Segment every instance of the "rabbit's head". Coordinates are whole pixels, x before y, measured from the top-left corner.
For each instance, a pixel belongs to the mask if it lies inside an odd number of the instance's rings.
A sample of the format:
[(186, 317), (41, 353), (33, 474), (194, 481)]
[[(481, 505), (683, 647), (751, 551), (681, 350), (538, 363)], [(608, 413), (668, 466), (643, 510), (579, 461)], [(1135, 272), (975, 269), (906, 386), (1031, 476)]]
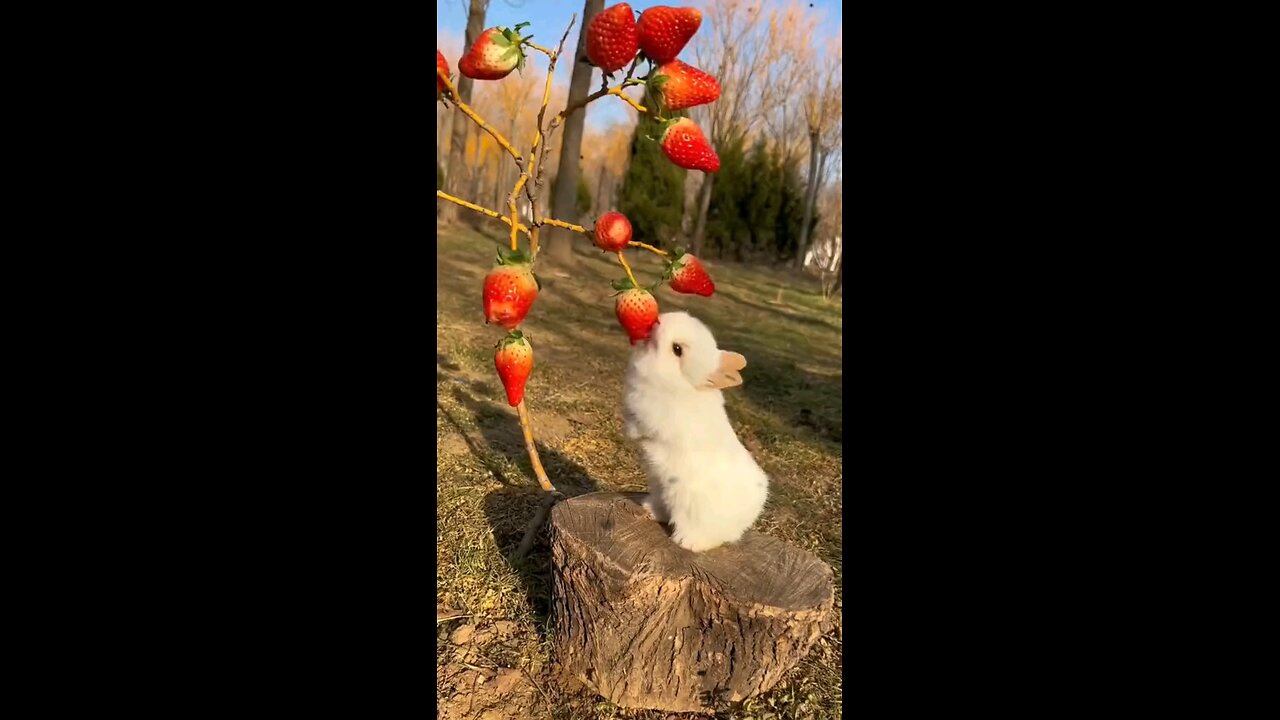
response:
[(660, 315), (648, 340), (636, 346), (633, 362), (634, 369), (642, 377), (675, 392), (723, 389), (739, 385), (743, 382), (739, 372), (747, 363), (739, 353), (719, 350), (709, 329), (700, 321), (684, 312), (671, 312)]

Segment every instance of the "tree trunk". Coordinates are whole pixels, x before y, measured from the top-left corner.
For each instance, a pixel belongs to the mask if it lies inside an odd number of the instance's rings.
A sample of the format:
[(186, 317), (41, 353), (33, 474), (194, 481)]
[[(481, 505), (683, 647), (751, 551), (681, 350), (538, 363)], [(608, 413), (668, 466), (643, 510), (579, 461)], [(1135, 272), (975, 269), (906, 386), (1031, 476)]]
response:
[(736, 702), (769, 690), (806, 655), (828, 624), (834, 598), (831, 568), (810, 553), (749, 530), (741, 541), (696, 555), (673, 544), (666, 531), (637, 504), (643, 493), (593, 493), (562, 502), (551, 511), (555, 656), (562, 671), (621, 707), (703, 712), (722, 702)]
[(696, 256), (701, 256), (705, 235), (706, 224), (715, 175), (707, 173), (703, 173), (704, 178), (699, 197), (697, 219), (689, 252)]
[[(586, 111), (585, 107), (572, 114), (564, 123), (560, 157), (549, 216), (577, 224), (576, 201), (576, 190), (581, 171), (581, 148)], [(571, 246), (575, 239), (572, 231), (544, 226), (542, 243), (548, 256), (558, 267), (571, 267), (577, 263)], [(570, 104), (587, 97), (593, 69), (585, 60), (586, 33), (580, 31), (576, 51), (573, 56), (574, 63), (568, 98)], [(585, 0), (579, 28), (585, 28), (586, 24), (603, 9), (604, 0)]]
[[(455, 108), (451, 111), (454, 116), (449, 160), (446, 169), (446, 192), (455, 196), (464, 195), (472, 171), (466, 168), (464, 158), (467, 138), (474, 124)], [(470, 4), (464, 42), (463, 54), (469, 50), (484, 29), (484, 20), (489, 0), (470, 0)], [(456, 89), (459, 97), (463, 102), (470, 104), (474, 81), (456, 70), (456, 63), (453, 67), (457, 73)], [(460, 207), (452, 203), (444, 203), (444, 209), (440, 218), (449, 223), (456, 221)], [(464, 196), (463, 199), (474, 202), (477, 198)]]
[(810, 242), (810, 224), (816, 200), (819, 172), (819, 150), (818, 146), (819, 134), (817, 130), (810, 128), (810, 152), (809, 175), (804, 202), (804, 208), (802, 226), (798, 242), (796, 268), (803, 270), (805, 258)]
[(842, 250), (838, 263), (835, 281), (831, 293), (833, 296), (838, 293), (839, 293), (842, 288), (842, 274), (843, 262), (845, 254)]

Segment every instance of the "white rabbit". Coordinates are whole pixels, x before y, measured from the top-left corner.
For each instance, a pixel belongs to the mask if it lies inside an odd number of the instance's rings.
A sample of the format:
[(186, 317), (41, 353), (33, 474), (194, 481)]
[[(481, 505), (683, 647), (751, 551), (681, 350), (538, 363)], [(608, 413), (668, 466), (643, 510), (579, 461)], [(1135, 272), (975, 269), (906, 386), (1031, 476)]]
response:
[(643, 505), (657, 521), (671, 523), (673, 541), (692, 552), (701, 552), (739, 539), (760, 515), (767, 496), (767, 476), (738, 439), (728, 420), (721, 390), (743, 383), (738, 371), (747, 363), (740, 354), (720, 351), (709, 329), (684, 311), (661, 314), (648, 339), (635, 346), (625, 382), (624, 418), (627, 437), (639, 441), (647, 464), (650, 492)]

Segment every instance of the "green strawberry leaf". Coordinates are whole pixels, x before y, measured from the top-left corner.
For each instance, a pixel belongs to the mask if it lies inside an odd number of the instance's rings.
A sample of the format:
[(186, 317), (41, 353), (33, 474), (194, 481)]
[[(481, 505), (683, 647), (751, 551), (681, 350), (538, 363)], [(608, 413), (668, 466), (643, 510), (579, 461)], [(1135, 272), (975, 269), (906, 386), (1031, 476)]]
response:
[(511, 265), (528, 264), (530, 261), (528, 254), (521, 250), (510, 251), (503, 246), (497, 246), (499, 264), (506, 265)]

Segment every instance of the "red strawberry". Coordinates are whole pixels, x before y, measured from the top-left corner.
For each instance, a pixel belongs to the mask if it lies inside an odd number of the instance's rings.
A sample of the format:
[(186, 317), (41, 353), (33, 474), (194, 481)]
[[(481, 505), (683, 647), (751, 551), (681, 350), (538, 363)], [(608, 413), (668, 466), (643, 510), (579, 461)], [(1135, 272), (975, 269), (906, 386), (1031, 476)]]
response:
[(511, 71), (524, 66), (525, 57), (520, 43), (525, 39), (519, 35), (519, 30), (529, 23), (521, 23), (513, 29), (493, 27), (483, 31), (458, 65), (460, 71), (468, 77), (481, 80), (495, 80), (505, 78)]
[(690, 118), (680, 118), (669, 121), (660, 141), (662, 149), (673, 164), (686, 169), (715, 173), (720, 169), (720, 161), (710, 144), (696, 124)]
[(439, 99), (442, 92), (445, 87), (444, 81), (439, 77), (439, 73), (442, 73), (447, 76), (449, 75), (449, 67), (447, 61), (441, 52), (442, 51), (437, 50), (437, 68), (438, 72), (437, 83), (437, 97)]
[(508, 253), (499, 248), (498, 264), (486, 276), (483, 288), (483, 303), (486, 322), (499, 325), (509, 330), (518, 326), (528, 313), (538, 294), (539, 286), (526, 256), (521, 252)]
[(637, 25), (640, 49), (657, 64), (662, 64), (675, 59), (699, 28), (702, 21), (701, 13), (695, 8), (679, 8), (664, 6), (656, 6), (642, 12)]
[(663, 107), (673, 111), (710, 103), (715, 101), (720, 97), (721, 91), (720, 85), (714, 77), (677, 59), (658, 67), (648, 85), (658, 96)]
[(709, 297), (713, 295), (715, 288), (714, 283), (705, 270), (700, 260), (691, 254), (683, 254), (681, 250), (677, 249), (675, 258), (669, 266), (668, 271), (670, 275), (670, 287), (678, 293), (693, 294)]
[(657, 301), (648, 290), (633, 287), (629, 280), (623, 283), (627, 288), (616, 297), (615, 310), (618, 321), (628, 335), (631, 344), (648, 338), (659, 315)]
[(620, 3), (597, 14), (586, 26), (586, 53), (590, 63), (600, 68), (607, 74), (624, 67), (636, 57), (638, 46), (638, 41), (635, 16), (633, 11), (627, 3)]
[(595, 245), (605, 251), (619, 251), (627, 247), (632, 237), (632, 226), (628, 219), (621, 212), (611, 211), (601, 216), (596, 223), (592, 236)]
[(494, 361), (496, 369), (506, 391), (509, 404), (513, 407), (518, 406), (523, 399), (526, 381), (530, 374), (533, 366), (533, 352), (531, 346), (519, 330), (510, 333), (496, 345)]

